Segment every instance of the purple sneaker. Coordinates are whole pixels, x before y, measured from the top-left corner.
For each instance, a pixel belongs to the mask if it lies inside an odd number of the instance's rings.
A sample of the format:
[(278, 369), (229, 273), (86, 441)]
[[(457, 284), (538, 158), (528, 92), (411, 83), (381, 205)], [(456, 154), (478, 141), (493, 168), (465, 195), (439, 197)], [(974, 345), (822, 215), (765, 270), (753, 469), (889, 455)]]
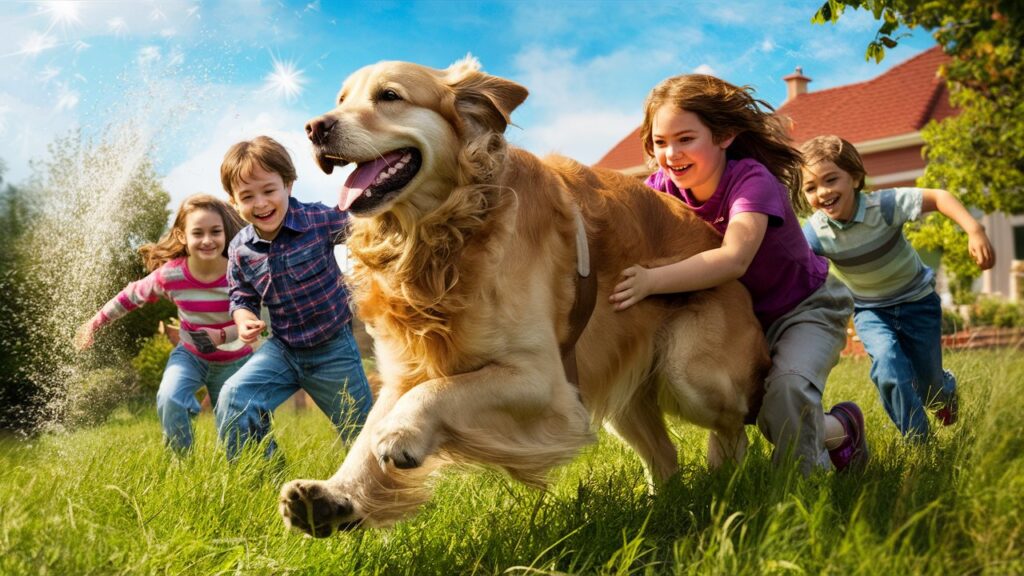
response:
[(869, 450), (865, 434), (865, 428), (863, 414), (859, 407), (854, 402), (842, 402), (833, 406), (828, 414), (838, 419), (842, 425), (847, 437), (840, 446), (829, 451), (829, 456), (836, 470), (840, 472), (851, 469), (864, 469), (870, 457)]

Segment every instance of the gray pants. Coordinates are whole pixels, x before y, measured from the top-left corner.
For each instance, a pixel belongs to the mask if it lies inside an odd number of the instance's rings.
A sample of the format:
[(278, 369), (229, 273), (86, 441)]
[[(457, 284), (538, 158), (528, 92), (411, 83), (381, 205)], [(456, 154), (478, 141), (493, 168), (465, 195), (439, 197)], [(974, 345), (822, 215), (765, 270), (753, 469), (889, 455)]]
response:
[(773, 365), (765, 382), (765, 397), (757, 420), (760, 430), (774, 444), (773, 461), (777, 466), (790, 456), (800, 459), (802, 473), (808, 474), (816, 468), (831, 469), (831, 463), (825, 445), (825, 433), (822, 397), (828, 374), (838, 361), (846, 340), (846, 327), (853, 310), (853, 301), (850, 292), (841, 282), (830, 275), (825, 284), (790, 312), (777, 320), (768, 328), (767, 336)]

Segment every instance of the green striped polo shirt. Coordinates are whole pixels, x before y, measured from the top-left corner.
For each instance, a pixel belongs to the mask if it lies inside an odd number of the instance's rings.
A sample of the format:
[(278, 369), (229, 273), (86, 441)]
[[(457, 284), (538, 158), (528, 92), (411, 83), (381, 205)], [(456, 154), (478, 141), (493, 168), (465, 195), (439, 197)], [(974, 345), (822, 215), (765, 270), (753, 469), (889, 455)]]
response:
[(919, 218), (922, 212), (922, 191), (917, 188), (896, 188), (882, 190), (869, 194), (857, 192), (855, 216), (848, 222), (836, 222), (818, 210), (804, 222), (803, 231), (815, 253), (827, 258), (833, 263), (833, 271), (851, 290), (857, 307), (874, 308), (919, 300), (934, 291), (934, 274), (903, 235), (902, 229), (905, 222)]

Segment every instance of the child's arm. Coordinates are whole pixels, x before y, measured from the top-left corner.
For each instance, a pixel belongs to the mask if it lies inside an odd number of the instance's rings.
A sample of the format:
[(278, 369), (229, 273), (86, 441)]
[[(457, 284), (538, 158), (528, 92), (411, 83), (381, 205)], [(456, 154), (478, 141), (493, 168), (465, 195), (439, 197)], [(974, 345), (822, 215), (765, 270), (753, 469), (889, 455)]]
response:
[(971, 255), (982, 270), (990, 269), (995, 264), (995, 253), (983, 227), (952, 194), (945, 190), (939, 189), (922, 189), (922, 212), (937, 211), (957, 223), (968, 235), (968, 248)]
[(131, 283), (103, 306), (92, 318), (81, 325), (76, 332), (73, 343), (77, 350), (83, 350), (90, 347), (94, 342), (94, 334), (103, 326), (124, 316), (147, 303), (154, 302), (165, 294), (160, 281), (159, 268), (142, 279)]
[(246, 278), (238, 261), (238, 255), (233, 245), (229, 249), (227, 275), (229, 289), (230, 311), (239, 340), (251, 345), (257, 340), (264, 329), (265, 325), (253, 310), (259, 310), (260, 300), (258, 294)]
[(757, 212), (741, 212), (730, 219), (721, 247), (705, 251), (675, 263), (650, 269), (636, 264), (622, 272), (623, 280), (616, 285), (609, 299), (617, 310), (624, 310), (651, 294), (660, 294), (695, 291), (714, 287), (743, 276), (760, 247), (767, 228), (768, 215)]

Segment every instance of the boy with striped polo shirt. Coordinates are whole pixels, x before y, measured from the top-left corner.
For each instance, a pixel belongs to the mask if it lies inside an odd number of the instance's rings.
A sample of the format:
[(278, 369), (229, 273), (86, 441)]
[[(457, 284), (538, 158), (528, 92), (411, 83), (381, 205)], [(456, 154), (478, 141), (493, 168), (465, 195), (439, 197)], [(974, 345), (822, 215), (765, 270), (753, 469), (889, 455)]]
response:
[(872, 360), (871, 375), (887, 413), (905, 437), (923, 441), (930, 431), (925, 409), (932, 407), (943, 426), (957, 421), (958, 400), (955, 376), (942, 368), (941, 335), (941, 302), (934, 289), (934, 275), (902, 234), (903, 223), (918, 219), (923, 212), (938, 211), (967, 231), (969, 252), (982, 270), (994, 266), (995, 254), (984, 230), (956, 198), (945, 190), (910, 188), (885, 189), (869, 194), (862, 193), (866, 173), (857, 150), (848, 142), (836, 136), (820, 136), (803, 144), (803, 191), (810, 206), (816, 210), (804, 225), (804, 233), (815, 252), (831, 260), (835, 274), (849, 287), (854, 297), (854, 326)]
[[(288, 152), (276, 140), (262, 136), (231, 146), (221, 166), (221, 180), (232, 204), (249, 226), (241, 230), (229, 247), (228, 264), (231, 310), (241, 341), (254, 342), (266, 326), (259, 318), (260, 304), (268, 308), (273, 335), (255, 352), (249, 362), (225, 383), (217, 409), (218, 431), (231, 460), (245, 441), (262, 439), (268, 434), (273, 410), (298, 390), (303, 388), (338, 429), (345, 441), (352, 440), (361, 428), (373, 400), (351, 329), (348, 295), (334, 253), (334, 245), (343, 241), (347, 232), (347, 214), (319, 203), (305, 204), (290, 196), (296, 174)], [(265, 455), (269, 457), (276, 447), (272, 439), (267, 443)]]

